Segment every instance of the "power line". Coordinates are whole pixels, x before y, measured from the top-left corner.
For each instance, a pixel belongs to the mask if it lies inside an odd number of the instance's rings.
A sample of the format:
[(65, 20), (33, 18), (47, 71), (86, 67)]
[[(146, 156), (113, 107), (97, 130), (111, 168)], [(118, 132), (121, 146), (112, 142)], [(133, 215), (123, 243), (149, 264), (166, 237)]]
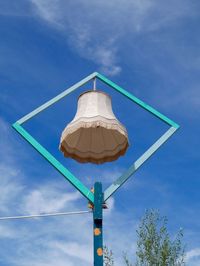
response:
[(16, 216), (4, 217), (0, 217), (0, 220), (6, 220), (23, 219), (27, 219), (43, 217), (60, 216), (74, 215), (90, 213), (93, 211), (76, 211), (74, 212), (69, 212), (55, 213), (39, 214), (28, 215), (20, 216)]

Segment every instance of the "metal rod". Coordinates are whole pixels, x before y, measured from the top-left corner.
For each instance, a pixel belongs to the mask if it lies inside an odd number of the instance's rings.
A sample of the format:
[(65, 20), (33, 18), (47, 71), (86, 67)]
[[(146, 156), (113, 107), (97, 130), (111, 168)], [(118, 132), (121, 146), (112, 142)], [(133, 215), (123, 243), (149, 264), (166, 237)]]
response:
[(139, 99), (119, 86), (102, 75), (98, 73), (97, 73), (96, 77), (100, 80), (104, 82), (104, 83), (118, 91), (118, 92), (122, 94), (140, 106), (144, 109), (151, 113), (155, 116), (157, 117), (164, 122), (173, 127), (178, 129), (179, 127), (179, 125), (152, 107)]
[(96, 76), (93, 80), (93, 90), (96, 91)]
[(98, 182), (96, 182), (94, 186), (94, 200), (93, 219), (93, 226), (94, 232), (93, 230), (94, 238), (94, 266), (103, 266), (103, 213), (102, 209), (103, 199), (102, 187), (102, 183)]
[(28, 215), (18, 216), (2, 217), (0, 217), (0, 220), (5, 220), (22, 219), (28, 219), (42, 217), (59, 216), (74, 215), (81, 214), (90, 213), (93, 211), (77, 211), (73, 212), (69, 212), (57, 213), (39, 214)]
[(17, 121), (20, 124), (22, 124), (33, 117), (49, 107), (53, 104), (57, 102), (69, 94), (85, 84), (86, 83), (95, 77), (98, 74), (95, 72), (80, 81), (64, 91), (55, 97), (45, 103), (34, 110)]
[(158, 150), (160, 146), (164, 144), (176, 131), (177, 129), (173, 127), (172, 127), (158, 139), (142, 156), (136, 160), (126, 172), (115, 181), (105, 190), (104, 195), (104, 201), (105, 201), (110, 197), (111, 197), (113, 193), (114, 193), (131, 177), (140, 167), (143, 164)]
[(59, 171), (76, 189), (80, 191), (80, 193), (90, 201), (93, 203), (94, 201), (94, 194), (77, 178), (66, 168), (50, 153), (37, 141), (20, 125), (19, 125), (17, 121), (16, 123), (12, 125), (14, 129), (38, 151), (49, 163), (53, 165), (53, 167)]

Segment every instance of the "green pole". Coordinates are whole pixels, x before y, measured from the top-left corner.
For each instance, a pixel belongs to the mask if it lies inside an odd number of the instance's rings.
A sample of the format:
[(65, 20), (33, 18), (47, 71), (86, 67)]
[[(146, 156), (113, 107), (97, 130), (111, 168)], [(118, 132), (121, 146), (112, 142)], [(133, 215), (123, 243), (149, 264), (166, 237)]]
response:
[(94, 266), (103, 266), (103, 221), (103, 214), (102, 210), (103, 198), (102, 187), (102, 183), (98, 182), (96, 182), (94, 186), (94, 199), (93, 218), (93, 222), (94, 246)]

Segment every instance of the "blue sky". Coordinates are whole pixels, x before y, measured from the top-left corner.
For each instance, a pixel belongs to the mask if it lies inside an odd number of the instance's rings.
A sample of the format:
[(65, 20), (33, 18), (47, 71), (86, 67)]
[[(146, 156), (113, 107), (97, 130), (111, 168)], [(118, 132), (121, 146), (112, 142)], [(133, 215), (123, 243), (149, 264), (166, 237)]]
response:
[[(200, 167), (199, 141), (200, 129), (199, 119), (200, 113), (200, 93), (199, 89), (200, 79), (200, 1), (187, 0), (163, 1), (153, 0), (93, 1), (35, 0), (1, 1), (0, 3), (0, 135), (0, 216), (4, 216), (61, 211), (87, 210), (87, 201), (77, 192), (41, 157), (11, 128), (11, 124), (26, 114), (91, 73), (98, 71), (175, 121), (182, 127), (109, 201), (109, 210), (105, 212), (104, 226), (105, 242), (114, 252), (117, 266), (122, 264), (122, 252), (126, 250), (133, 261), (136, 244), (136, 230), (139, 220), (147, 208), (159, 209), (161, 213), (169, 218), (169, 228), (172, 238), (179, 229), (183, 228), (187, 254), (187, 266), (200, 266), (200, 197), (199, 193), (200, 181), (199, 177)], [(114, 113), (127, 128), (130, 141), (130, 147), (126, 155), (115, 162), (97, 166), (89, 164), (81, 165), (69, 159), (64, 159), (58, 150), (60, 134), (67, 123), (73, 118), (76, 108), (76, 101), (79, 94), (93, 84), (87, 85), (25, 124), (25, 128), (47, 148), (57, 158), (89, 187), (97, 180), (102, 181), (105, 187), (126, 170), (136, 158), (140, 155), (166, 130), (167, 126), (99, 82), (98, 88), (105, 90), (112, 96)], [(79, 266), (92, 265), (92, 217), (88, 215), (72, 217), (62, 217), (24, 221), (6, 221), (0, 223), (0, 266), (44, 266), (58, 265)]]

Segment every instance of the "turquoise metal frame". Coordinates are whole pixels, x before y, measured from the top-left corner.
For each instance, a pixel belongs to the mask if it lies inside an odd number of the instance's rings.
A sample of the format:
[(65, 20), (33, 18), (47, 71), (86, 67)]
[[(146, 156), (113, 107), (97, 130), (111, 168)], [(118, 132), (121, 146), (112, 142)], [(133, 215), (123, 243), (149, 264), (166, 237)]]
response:
[(173, 121), (133, 95), (104, 76), (96, 72), (95, 72), (80, 81), (55, 97), (34, 110), (25, 116), (20, 119), (12, 125), (15, 130), (29, 143), (57, 170), (85, 197), (94, 204), (94, 194), (77, 178), (64, 166), (50, 153), (35, 139), (22, 127), (22, 124), (29, 120), (38, 114), (79, 88), (88, 82), (95, 78), (100, 80), (126, 97), (156, 117), (170, 126), (169, 130), (165, 133), (147, 150), (136, 160), (126, 172), (115, 181), (105, 190), (104, 195), (104, 202), (117, 191), (116, 190), (120, 188), (149, 158), (174, 134), (179, 127), (180, 126)]

